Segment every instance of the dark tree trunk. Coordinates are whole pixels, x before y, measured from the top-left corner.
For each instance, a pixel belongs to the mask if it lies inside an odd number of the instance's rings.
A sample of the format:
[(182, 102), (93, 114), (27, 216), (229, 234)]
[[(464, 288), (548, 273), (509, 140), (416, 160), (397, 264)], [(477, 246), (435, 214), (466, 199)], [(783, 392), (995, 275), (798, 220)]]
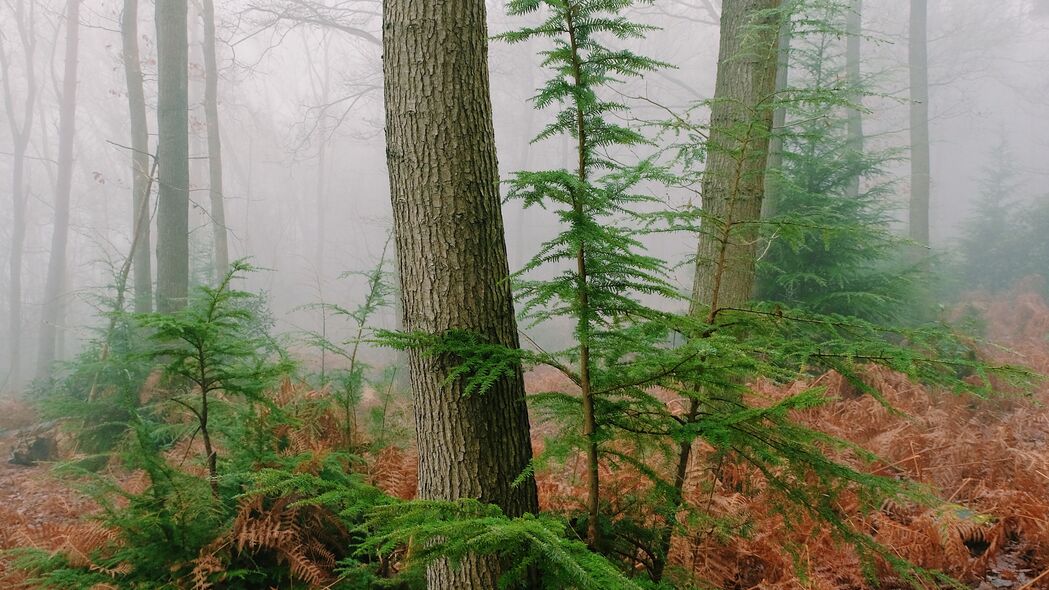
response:
[(204, 101), (207, 135), (209, 170), (209, 194), (211, 208), (210, 212), (215, 254), (214, 268), (216, 282), (221, 281), (228, 271), (229, 263), (228, 230), (227, 231), (223, 191), (223, 175), (221, 151), (220, 125), (218, 111), (218, 75), (215, 14), (213, 0), (202, 0), (202, 13), (204, 29), (204, 38), (203, 49), (205, 69), (205, 96)]
[[(497, 344), (516, 348), (519, 344), (509, 283), (503, 221), (501, 212), (487, 61), (487, 38), (484, 0), (448, 0), (442, 3), (386, 0), (383, 15), (383, 34), (387, 151), (402, 294), (404, 330), (438, 334), (453, 330), (469, 330)], [(510, 484), (523, 473), (532, 457), (522, 375), (519, 369), (483, 394), (464, 395), (462, 384), (445, 382), (455, 359), (426, 357), (417, 350), (408, 353), (420, 457), (419, 497), (431, 499), (474, 498), (500, 506), (510, 517), (538, 511), (536, 484), (530, 477), (517, 487)], [(496, 559), (468, 558), (459, 569), (442, 562), (428, 569), (429, 589), (492, 589), (502, 566)]]
[(158, 140), (159, 178), (157, 228), (157, 311), (168, 314), (185, 306), (188, 291), (189, 269), (188, 220), (189, 216), (188, 99), (188, 57), (187, 0), (161, 0), (156, 3), (157, 52), (158, 56)]
[(910, 91), (911, 195), (909, 215), (909, 237), (916, 243), (927, 246), (930, 241), (930, 197), (931, 189), (930, 170), (928, 74), (927, 67), (927, 0), (911, 0), (909, 43)]
[(42, 312), (37, 371), (39, 377), (46, 376), (55, 358), (57, 330), (65, 291), (70, 208), (70, 198), (73, 166), (76, 114), (80, 0), (68, 0), (66, 14), (65, 59), (59, 125), (59, 138), (56, 187), (54, 203), (54, 225)]
[(131, 256), (133, 262), (134, 310), (138, 313), (152, 312), (152, 268), (150, 252), (150, 226), (148, 214), (150, 196), (148, 188), (151, 184), (147, 120), (143, 78), (138, 40), (138, 0), (124, 0), (124, 8), (122, 16), (122, 34), (124, 65), (127, 88), (131, 135), (132, 197), (133, 207), (132, 226), (134, 247)]

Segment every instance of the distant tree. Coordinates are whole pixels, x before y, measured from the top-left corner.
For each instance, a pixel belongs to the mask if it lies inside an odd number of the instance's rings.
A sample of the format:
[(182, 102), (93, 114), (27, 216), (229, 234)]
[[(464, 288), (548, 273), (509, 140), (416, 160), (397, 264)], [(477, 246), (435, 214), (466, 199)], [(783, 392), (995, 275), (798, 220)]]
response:
[[(383, 40), (387, 151), (405, 331), (437, 336), (460, 332), (495, 346), (517, 350), (518, 344), (501, 211), (487, 61), (486, 9), (483, 0), (450, 0), (439, 4), (412, 0), (386, 0), (383, 9)], [(525, 475), (531, 460), (531, 447), (521, 365), (515, 363), (482, 391), (468, 391), (452, 355), (429, 355), (416, 347), (407, 351), (419, 449), (419, 498), (441, 500), (472, 498), (497, 505), (510, 517), (539, 511), (534, 478)], [(497, 558), (467, 557), (456, 567), (444, 560), (428, 567), (429, 589), (493, 589), (503, 566)]]
[[(1037, 233), (1045, 229), (1038, 221), (1037, 208), (1023, 207), (1020, 201), (1021, 181), (1014, 157), (1006, 141), (1001, 141), (992, 151), (979, 183), (980, 192), (972, 212), (964, 224), (958, 250), (962, 263), (962, 278), (965, 287), (997, 292), (1011, 287), (1013, 283), (1031, 270), (1033, 266), (1044, 264), (1044, 259), (1036, 255)], [(1038, 260), (1034, 265), (1028, 263), (1032, 259)]]
[(36, 368), (38, 376), (46, 376), (56, 355), (56, 339), (66, 281), (71, 188), (72, 182), (77, 101), (80, 0), (68, 0), (66, 10), (65, 56), (59, 126), (59, 138), (56, 186), (54, 204), (54, 221), (50, 257), (45, 287), (38, 355)]
[(152, 312), (152, 269), (150, 247), (149, 185), (151, 186), (148, 130), (143, 77), (139, 47), (138, 8), (140, 0), (124, 0), (121, 27), (123, 58), (128, 100), (131, 142), (132, 202), (132, 241), (135, 245), (131, 257), (133, 261), (134, 309), (138, 314)]
[(929, 132), (929, 102), (927, 20), (927, 0), (910, 0), (909, 54), (910, 86), (910, 136), (911, 158), (911, 194), (909, 212), (909, 237), (919, 244), (928, 246), (930, 241), (930, 200), (931, 184)]
[[(849, 100), (855, 104), (856, 108), (847, 109), (848, 130), (847, 145), (850, 152), (857, 155), (862, 154), (864, 149), (863, 126), (863, 113), (859, 107), (862, 102), (862, 71), (861, 67), (863, 31), (862, 26), (863, 0), (850, 0), (846, 20), (846, 83), (849, 89)], [(853, 197), (858, 196), (860, 192), (861, 174), (853, 174), (849, 180), (847, 195)]]
[(218, 109), (218, 70), (216, 44), (216, 30), (214, 0), (202, 0), (203, 38), (203, 48), (205, 71), (205, 89), (204, 106), (206, 123), (209, 169), (210, 219), (213, 231), (214, 263), (215, 280), (219, 281), (224, 277), (229, 267), (229, 252), (223, 189), (223, 172), (221, 148), (220, 123)]
[(169, 313), (185, 306), (189, 285), (189, 220), (188, 59), (187, 0), (164, 0), (156, 3), (156, 16), (158, 67), (158, 140), (159, 180), (157, 226), (158, 231), (157, 252), (157, 312)]
[(36, 77), (35, 54), (37, 41), (35, 29), (36, 2), (23, 0), (13, 2), (14, 16), (11, 21), (21, 45), (23, 60), (23, 78), (25, 82), (25, 94), (19, 115), (11, 73), (11, 59), (4, 45), (7, 35), (0, 39), (0, 80), (2, 84), (4, 104), (13, 144), (11, 181), (12, 215), (11, 247), (9, 260), (8, 317), (8, 332), (6, 337), (8, 349), (8, 373), (6, 382), (14, 387), (20, 382), (22, 335), (22, 270), (27, 223), (26, 210), (28, 196), (26, 175), (27, 153), (32, 132), (38, 87)]

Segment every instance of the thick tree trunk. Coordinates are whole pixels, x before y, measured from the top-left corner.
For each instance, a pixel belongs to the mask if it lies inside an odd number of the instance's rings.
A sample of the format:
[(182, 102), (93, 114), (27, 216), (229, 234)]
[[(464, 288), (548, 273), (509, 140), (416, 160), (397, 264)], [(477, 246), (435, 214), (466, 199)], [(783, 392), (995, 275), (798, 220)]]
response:
[(46, 376), (55, 358), (57, 331), (65, 289), (70, 209), (70, 198), (73, 166), (76, 114), (80, 0), (67, 0), (66, 21), (65, 57), (59, 126), (59, 138), (56, 187), (54, 203), (54, 224), (50, 256), (42, 311), (39, 350), (36, 369), (38, 377)]
[(205, 69), (205, 96), (204, 101), (207, 135), (209, 170), (209, 193), (211, 209), (210, 213), (215, 253), (214, 268), (216, 282), (221, 281), (228, 271), (229, 263), (228, 232), (226, 221), (223, 191), (223, 175), (221, 151), (220, 125), (218, 111), (218, 75), (215, 15), (213, 0), (202, 0), (202, 13), (204, 29), (204, 38), (203, 49)]
[(780, 5), (779, 0), (726, 0), (723, 5), (718, 68), (711, 117), (708, 157), (701, 188), (705, 227), (699, 241), (693, 290), (693, 313), (702, 313), (705, 309), (713, 318), (719, 308), (742, 306), (750, 297), (754, 283), (758, 232), (773, 117), (772, 100), (776, 85), (780, 25), (774, 9)]
[(132, 183), (132, 230), (136, 235), (132, 235), (133, 250), (131, 254), (134, 274), (134, 310), (138, 313), (152, 312), (152, 268), (150, 252), (150, 226), (148, 214), (142, 213), (149, 210), (150, 163), (147, 120), (143, 78), (138, 40), (138, 0), (124, 0), (122, 19), (122, 36), (124, 65), (130, 118)]
[(36, 45), (35, 33), (33, 29), (35, 12), (31, 1), (28, 13), (25, 0), (19, 0), (14, 4), (15, 24), (23, 51), (24, 76), (26, 87), (21, 117), (16, 112), (15, 100), (10, 81), (10, 59), (0, 44), (0, 81), (3, 91), (5, 109), (13, 144), (11, 181), (12, 217), (11, 247), (9, 262), (8, 313), (8, 370), (5, 383), (13, 388), (21, 385), (22, 307), (22, 271), (26, 231), (27, 192), (26, 187), (26, 156), (31, 136), (36, 105), (37, 87), (34, 58)]
[[(713, 323), (721, 309), (743, 306), (750, 299), (754, 287), (758, 237), (773, 122), (778, 69), (782, 68), (781, 50), (789, 45), (789, 36), (784, 36), (783, 11), (778, 11), (780, 0), (724, 0), (721, 18), (719, 58), (709, 131), (708, 156), (702, 182), (703, 229), (699, 241), (690, 314)], [(676, 466), (673, 505), (681, 506), (688, 467), (692, 457), (693, 440), (680, 443)], [(662, 577), (676, 521), (676, 510), (671, 510), (663, 533), (653, 576), (657, 580)], [(693, 423), (702, 409), (699, 400), (693, 398), (684, 419)]]
[[(859, 105), (863, 99), (861, 71), (862, 25), (863, 0), (851, 0), (846, 26), (847, 39), (846, 56), (846, 69), (847, 83), (850, 90), (850, 101)], [(847, 115), (847, 149), (856, 157), (862, 155), (864, 148), (863, 125), (862, 112), (858, 109), (849, 109)], [(859, 196), (861, 179), (859, 174), (855, 174), (850, 179), (846, 191), (847, 196), (855, 198)]]
[(911, 0), (909, 43), (910, 89), (911, 194), (909, 214), (909, 237), (919, 244), (930, 245), (930, 200), (931, 184), (930, 169), (928, 73), (927, 66), (927, 0)]
[(163, 0), (156, 3), (157, 49), (158, 57), (158, 140), (159, 178), (157, 228), (157, 311), (168, 314), (185, 306), (188, 291), (189, 269), (188, 221), (189, 217), (188, 98), (188, 55), (187, 0)]
[[(487, 61), (487, 39), (484, 0), (448, 0), (442, 3), (386, 0), (383, 13), (383, 34), (387, 153), (402, 293), (404, 330), (438, 334), (453, 330), (469, 330), (497, 344), (516, 348), (519, 344), (512, 302), (499, 190)], [(519, 369), (484, 393), (465, 396), (460, 382), (446, 383), (446, 378), (456, 359), (427, 357), (416, 350), (408, 353), (420, 457), (419, 497), (431, 499), (474, 498), (500, 506), (510, 517), (538, 511), (537, 491), (532, 477), (515, 487), (510, 484), (526, 469), (532, 457), (522, 375)], [(429, 589), (492, 589), (502, 566), (497, 560), (473, 557), (457, 568), (442, 562), (428, 569)]]

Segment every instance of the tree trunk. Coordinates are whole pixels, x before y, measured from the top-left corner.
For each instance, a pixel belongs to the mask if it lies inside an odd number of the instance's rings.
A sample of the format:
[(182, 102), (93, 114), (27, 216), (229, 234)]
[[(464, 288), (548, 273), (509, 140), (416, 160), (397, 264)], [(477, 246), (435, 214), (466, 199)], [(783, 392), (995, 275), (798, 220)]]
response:
[[(849, 100), (859, 106), (863, 98), (861, 72), (862, 20), (863, 0), (851, 0), (846, 25), (847, 42), (846, 51), (846, 68), (847, 84), (849, 88)], [(850, 108), (847, 114), (847, 147), (852, 157), (860, 157), (864, 149), (863, 124), (862, 112), (857, 108)], [(849, 180), (849, 184), (846, 190), (847, 196), (854, 198), (859, 196), (861, 179), (859, 174), (854, 174)]]
[(202, 0), (202, 13), (204, 29), (204, 38), (203, 49), (205, 69), (205, 94), (204, 103), (206, 123), (209, 167), (209, 193), (211, 209), (210, 213), (212, 226), (215, 255), (214, 268), (216, 282), (221, 281), (228, 271), (229, 263), (228, 232), (226, 224), (223, 190), (223, 176), (221, 150), (220, 125), (218, 111), (218, 76), (215, 15), (213, 0)]
[[(763, 218), (771, 218), (777, 214), (778, 186), (782, 172), (784, 143), (783, 139), (786, 122), (786, 107), (781, 104), (773, 112), (772, 135), (770, 139), (767, 169), (764, 184), (765, 196), (763, 200)], [(778, 95), (787, 89), (789, 82), (790, 52), (792, 37), (791, 22), (789, 18), (783, 18), (780, 28), (778, 39), (778, 51), (775, 90), (778, 96), (777, 101), (781, 101), (785, 98)]]
[(719, 308), (740, 306), (749, 299), (754, 285), (758, 229), (757, 222), (760, 218), (773, 115), (770, 103), (775, 90), (780, 26), (775, 10), (780, 4), (779, 0), (726, 0), (723, 5), (718, 68), (712, 108), (707, 162), (701, 186), (705, 228), (701, 235), (698, 249), (692, 301), (692, 314), (707, 311), (713, 319)]
[(930, 244), (930, 194), (931, 190), (930, 163), (927, 52), (927, 0), (911, 0), (909, 43), (910, 91), (911, 193), (909, 215), (909, 236), (914, 242), (926, 246)]
[(147, 187), (151, 185), (147, 119), (143, 78), (138, 40), (138, 0), (124, 0), (124, 8), (121, 21), (124, 64), (128, 98), (131, 137), (132, 193), (133, 212), (132, 221), (132, 242), (134, 246), (131, 255), (134, 273), (134, 310), (138, 313), (149, 313), (152, 309), (152, 268), (150, 252), (150, 226), (148, 214), (150, 195)]
[[(401, 284), (404, 330), (438, 334), (453, 330), (469, 330), (492, 342), (514, 348), (519, 345), (511, 293), (500, 198), (487, 62), (487, 37), (484, 0), (448, 0), (442, 3), (387, 0), (383, 11), (383, 34), (387, 153)], [(517, 486), (510, 485), (526, 469), (532, 456), (522, 374), (519, 369), (483, 394), (464, 395), (462, 382), (446, 382), (456, 359), (428, 357), (413, 349), (408, 355), (419, 450), (419, 497), (426, 499), (474, 498), (500, 506), (509, 517), (538, 511), (536, 486), (532, 477)], [(497, 559), (472, 557), (455, 569), (446, 561), (428, 568), (429, 589), (491, 589), (503, 566)]]
[(34, 59), (36, 44), (33, 2), (27, 14), (25, 0), (20, 0), (14, 4), (15, 24), (23, 50), (24, 77), (26, 84), (26, 92), (22, 106), (21, 119), (16, 112), (15, 100), (10, 82), (10, 60), (0, 43), (0, 82), (3, 90), (5, 109), (13, 142), (11, 186), (12, 204), (12, 218), (11, 247), (9, 263), (8, 316), (8, 372), (5, 382), (13, 388), (21, 384), (22, 308), (22, 271), (26, 231), (27, 192), (26, 187), (26, 156), (32, 131), (37, 91), (36, 75)]
[(168, 314), (185, 306), (188, 292), (189, 268), (188, 221), (189, 217), (188, 98), (188, 57), (187, 0), (163, 0), (156, 3), (156, 18), (158, 66), (158, 140), (159, 178), (157, 228), (157, 311)]
[[(713, 323), (721, 309), (743, 306), (750, 299), (754, 287), (758, 239), (758, 223), (761, 218), (775, 103), (773, 99), (777, 86), (777, 71), (783, 67), (781, 53), (784, 43), (785, 11), (779, 11), (780, 0), (724, 0), (721, 18), (719, 57), (709, 131), (708, 156), (702, 182), (703, 229), (699, 241), (690, 314)], [(693, 441), (683, 441), (679, 446), (671, 504), (680, 507), (689, 463), (692, 457)], [(672, 509), (662, 534), (653, 576), (657, 581), (662, 577), (676, 521), (676, 510)], [(685, 416), (686, 423), (694, 422), (702, 409), (698, 399), (693, 399)]]
[(54, 203), (54, 224), (42, 313), (38, 356), (36, 369), (38, 377), (46, 376), (55, 358), (56, 338), (65, 289), (70, 209), (70, 198), (73, 166), (76, 114), (80, 0), (67, 0), (65, 57), (59, 126), (59, 138), (56, 189)]

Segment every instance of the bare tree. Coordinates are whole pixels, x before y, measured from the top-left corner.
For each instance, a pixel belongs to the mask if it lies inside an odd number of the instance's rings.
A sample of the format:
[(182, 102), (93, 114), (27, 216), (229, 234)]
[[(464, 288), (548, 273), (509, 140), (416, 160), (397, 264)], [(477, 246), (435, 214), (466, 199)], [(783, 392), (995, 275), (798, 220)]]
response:
[(217, 61), (215, 13), (213, 0), (202, 0), (203, 38), (203, 50), (205, 69), (205, 90), (204, 105), (206, 124), (209, 168), (209, 193), (211, 209), (210, 213), (215, 253), (215, 277), (218, 282), (226, 275), (229, 265), (228, 231), (226, 221), (223, 191), (223, 176), (219, 117), (218, 110), (218, 68)]
[(909, 213), (909, 237), (919, 244), (928, 245), (930, 241), (930, 202), (931, 184), (929, 130), (929, 96), (927, 22), (927, 0), (910, 0), (909, 56), (910, 78), (910, 136), (911, 158), (911, 195)]
[(188, 92), (188, 11), (187, 0), (163, 0), (156, 3), (156, 16), (158, 67), (158, 137), (159, 183), (157, 223), (158, 229), (157, 256), (157, 311), (167, 313), (185, 306), (188, 291), (189, 275), (189, 260), (188, 221), (189, 217)]
[(55, 358), (57, 333), (66, 281), (71, 187), (72, 181), (76, 119), (80, 0), (67, 0), (66, 19), (65, 58), (60, 113), (57, 175), (54, 206), (54, 224), (50, 256), (44, 296), (36, 374), (41, 377), (45, 376)]
[(9, 351), (7, 383), (17, 385), (20, 381), (22, 333), (22, 271), (26, 231), (27, 184), (26, 177), (27, 152), (32, 132), (37, 93), (35, 62), (36, 39), (34, 30), (36, 1), (30, 0), (28, 10), (26, 0), (18, 0), (13, 3), (14, 13), (13, 23), (22, 47), (25, 88), (25, 93), (19, 116), (10, 75), (11, 67), (10, 58), (0, 36), (0, 74), (8, 123), (13, 139), (12, 168), (12, 242), (9, 261), (8, 318), (8, 340)]
[(139, 313), (149, 313), (152, 309), (152, 268), (150, 250), (150, 227), (148, 213), (150, 199), (149, 186), (151, 186), (147, 114), (138, 37), (138, 10), (139, 0), (125, 0), (121, 21), (123, 59), (127, 89), (131, 138), (132, 206), (133, 249), (130, 255), (134, 273), (134, 310)]
[[(862, 37), (862, 22), (863, 0), (850, 0), (850, 7), (847, 15), (846, 32), (846, 71), (847, 83), (850, 90), (850, 100), (858, 106), (863, 96), (861, 91), (862, 81), (861, 61)], [(859, 108), (849, 108), (847, 115), (847, 147), (850, 152), (857, 155), (861, 154), (864, 148), (863, 125), (863, 114)], [(860, 189), (860, 175), (854, 174), (850, 179), (846, 195), (853, 197), (858, 197)]]

